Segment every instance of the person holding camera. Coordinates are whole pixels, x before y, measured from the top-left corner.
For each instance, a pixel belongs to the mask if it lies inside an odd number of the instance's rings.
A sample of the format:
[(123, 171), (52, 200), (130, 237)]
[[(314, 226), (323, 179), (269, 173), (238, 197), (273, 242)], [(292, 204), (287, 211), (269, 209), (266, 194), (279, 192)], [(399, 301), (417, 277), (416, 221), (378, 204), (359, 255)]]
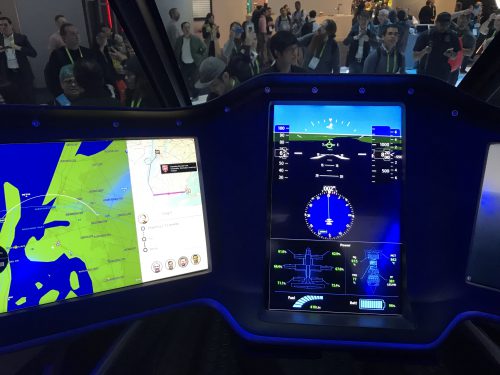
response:
[(370, 14), (365, 11), (360, 11), (357, 17), (357, 23), (354, 24), (350, 32), (343, 42), (344, 45), (349, 46), (345, 65), (349, 67), (349, 74), (358, 74), (363, 72), (363, 68), (364, 62), (370, 52), (371, 48), (376, 48), (378, 45), (376, 33), (371, 30), (370, 25)]
[(425, 31), (418, 36), (413, 51), (413, 58), (418, 64), (417, 73), (431, 76), (442, 80), (448, 82), (450, 78), (451, 68), (449, 61), (457, 58), (458, 52), (462, 49), (456, 32), (450, 30), (451, 20), (451, 14), (446, 12), (441, 12), (436, 18), (434, 29)]
[(239, 82), (243, 82), (261, 73), (262, 62), (257, 52), (257, 37), (255, 32), (253, 22), (247, 21), (243, 23), (244, 32), (241, 34), (242, 45), (238, 53), (231, 58), (228, 69), (232, 76), (236, 77)]
[(222, 55), (227, 62), (229, 62), (231, 58), (238, 53), (240, 49), (242, 44), (242, 40), (243, 28), (239, 22), (232, 22), (230, 26), (230, 33), (228, 41), (223, 45)]
[(327, 18), (316, 32), (309, 45), (306, 52), (306, 63), (307, 71), (312, 73), (333, 74), (340, 74), (340, 56), (338, 44), (335, 39), (337, 28), (335, 21)]

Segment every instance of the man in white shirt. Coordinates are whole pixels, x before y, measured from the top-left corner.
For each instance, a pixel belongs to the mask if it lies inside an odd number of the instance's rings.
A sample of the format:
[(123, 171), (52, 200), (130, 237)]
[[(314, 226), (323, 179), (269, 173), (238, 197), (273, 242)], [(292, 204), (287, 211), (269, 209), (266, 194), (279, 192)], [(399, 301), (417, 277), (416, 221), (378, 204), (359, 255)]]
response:
[(7, 17), (0, 17), (0, 73), (8, 83), (10, 87), (12, 102), (16, 104), (35, 104), (33, 85), (34, 76), (29, 62), (27, 57), (36, 57), (37, 53), (31, 45), (26, 36), (18, 33), (13, 32), (12, 21)]
[(178, 62), (182, 74), (190, 95), (193, 99), (198, 96), (198, 91), (195, 87), (195, 82), (197, 81), (199, 72), (199, 67), (201, 63), (207, 56), (207, 48), (204, 42), (199, 38), (191, 33), (191, 26), (189, 22), (182, 22), (181, 27), (184, 35), (178, 37), (174, 45), (174, 52)]
[(169, 15), (170, 19), (166, 26), (166, 30), (171, 46), (174, 47), (176, 42), (178, 38), (181, 34), (179, 30), (179, 27), (178, 22), (180, 18), (180, 14), (177, 8), (171, 8), (169, 11)]
[(68, 22), (65, 17), (65, 16), (60, 14), (55, 16), (55, 23), (57, 30), (57, 31), (50, 35), (48, 45), (49, 54), (54, 50), (59, 48), (65, 46), (65, 44), (60, 34), (60, 27), (64, 24)]

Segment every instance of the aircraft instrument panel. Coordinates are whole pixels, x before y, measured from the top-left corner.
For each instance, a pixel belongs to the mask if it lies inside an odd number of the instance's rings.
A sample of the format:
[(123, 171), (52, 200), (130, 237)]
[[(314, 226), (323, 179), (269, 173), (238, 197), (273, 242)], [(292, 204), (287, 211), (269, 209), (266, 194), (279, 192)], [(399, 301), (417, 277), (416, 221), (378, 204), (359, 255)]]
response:
[(272, 188), (269, 271), (269, 308), (299, 311), (397, 314), (401, 312), (400, 299), (401, 271), (401, 208), (403, 168), (403, 107), (399, 105), (361, 105), (314, 103), (272, 103)]
[(499, 321), (498, 253), (500, 130), (498, 109), (432, 78), (413, 75), (261, 75), (238, 86), (228, 95), (195, 107), (152, 111), (2, 106), (3, 124), (0, 142), (0, 318), (3, 329), (0, 339), (0, 353), (112, 322), (136, 319), (170, 310), (208, 306), (216, 310), (245, 341), (259, 344), (319, 347), (350, 347), (392, 349), (430, 349), (438, 347), (461, 321), (476, 319)]

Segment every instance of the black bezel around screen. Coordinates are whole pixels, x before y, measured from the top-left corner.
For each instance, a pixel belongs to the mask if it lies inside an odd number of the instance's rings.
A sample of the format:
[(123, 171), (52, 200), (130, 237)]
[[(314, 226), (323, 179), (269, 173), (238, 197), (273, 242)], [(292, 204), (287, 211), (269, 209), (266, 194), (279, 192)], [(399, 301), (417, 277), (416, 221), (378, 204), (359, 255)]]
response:
[[(403, 313), (402, 289), (405, 281), (403, 272), (404, 260), (401, 224), (402, 218), (404, 134), (404, 106), (400, 103), (288, 102), (281, 101), (270, 103), (269, 132), (269, 218), (268, 257), (268, 310), (394, 315)], [(332, 198), (343, 204), (337, 208), (350, 207), (343, 215), (346, 219), (350, 213), (361, 212), (366, 232), (371, 230), (372, 236), (379, 236), (378, 232), (394, 237), (394, 233), (388, 235), (387, 226), (394, 224), (397, 229), (397, 241), (374, 241), (369, 246), (353, 237), (356, 230), (354, 221), (346, 223), (350, 227), (337, 238), (323, 228), (316, 232), (312, 229), (316, 224), (307, 221), (314, 212), (312, 203), (326, 203), (328, 207)], [(388, 130), (383, 123), (368, 123), (357, 114), (351, 116), (371, 129), (371, 139), (355, 136), (341, 122), (349, 111), (368, 112), (386, 111), (394, 126)], [(353, 187), (346, 190), (347, 175), (353, 170), (339, 164), (347, 162), (355, 165), (353, 169), (365, 172), (368, 162), (377, 172), (363, 189), (365, 193), (372, 196), (371, 202), (360, 194), (361, 177), (351, 177)], [(392, 188), (391, 193), (399, 195), (394, 199), (385, 198), (391, 207), (374, 207), (373, 199), (384, 200), (384, 196), (374, 185), (384, 186), (396, 185)], [(389, 139), (390, 161), (379, 162), (379, 158), (385, 155), (378, 150), (388, 142), (374, 143), (374, 137), (381, 137), (386, 130), (390, 136), (376, 140)], [(295, 122), (303, 124), (307, 115), (312, 115), (315, 120), (307, 119), (309, 124), (320, 127), (322, 131), (296, 131)], [(308, 177), (308, 172), (317, 167), (325, 168), (326, 162), (333, 166), (329, 171), (330, 176)], [(369, 212), (388, 215), (386, 219), (369, 227)], [(382, 175), (382, 166), (395, 161), (397, 153), (397, 167), (392, 168), (389, 176)], [(275, 132), (275, 125), (291, 125), (287, 137)], [(281, 159), (279, 147), (290, 145), (286, 158)], [(279, 107), (293, 111), (292, 115), (275, 112)], [(380, 296), (376, 292), (377, 288), (391, 291), (389, 295)], [(351, 160), (352, 155), (348, 157), (349, 151), (358, 154), (360, 161)], [(347, 171), (342, 182), (335, 170)], [(357, 197), (353, 200), (358, 207), (351, 208), (350, 198), (357, 193)], [(295, 166), (278, 162), (294, 159)], [(336, 113), (326, 118), (318, 118), (332, 110)], [(280, 118), (290, 118), (290, 124), (280, 123)], [(291, 191), (278, 187), (279, 180)], [(336, 184), (328, 182), (335, 179), (340, 182)], [(279, 145), (279, 140), (284, 140), (285, 144)], [(366, 284), (362, 290), (359, 282)], [(278, 235), (287, 232), (294, 235)], [(338, 130), (344, 126), (343, 134)], [(359, 207), (361, 201), (366, 207)], [(287, 177), (292, 182), (287, 185)], [(300, 145), (300, 150), (293, 145)], [(342, 152), (335, 153), (336, 148)]]
[[(17, 266), (20, 261), (25, 261), (28, 267), (20, 268), (15, 272), (35, 272), (34, 276), (18, 274), (20, 278), (31, 277), (35, 283), (22, 281), (15, 290), (10, 282), (5, 302), (6, 309), (0, 315), (32, 310), (42, 305), (47, 306), (68, 301), (76, 301), (98, 295), (102, 295), (132, 288), (136, 288), (204, 274), (211, 272), (211, 259), (202, 170), (198, 141), (196, 137), (187, 136), (183, 137), (162, 137), (148, 138), (65, 141), (33, 143), (4, 144), (0, 146), (4, 153), (10, 157), (9, 171), (4, 169), (2, 177), (2, 195), (7, 195), (4, 185), (10, 181), (12, 186), (22, 185), (14, 189), (9, 186), (11, 196), (15, 196), (17, 188), (19, 197), (25, 200), (31, 198), (37, 211), (48, 211), (48, 214), (41, 218), (41, 224), (28, 227), (26, 223), (30, 223), (31, 218), (24, 222), (19, 222), (15, 225), (25, 225), (18, 232), (24, 229), (34, 232), (26, 236), (26, 243), (19, 247), (15, 233), (12, 245), (8, 246), (9, 276), (13, 264)], [(91, 256), (88, 254), (82, 257), (75, 243), (82, 241), (102, 241), (102, 252), (104, 253), (108, 245), (104, 246), (106, 241), (111, 236), (103, 235), (98, 239), (94, 233), (101, 233), (96, 229), (88, 230), (88, 233), (82, 233), (78, 235), (79, 241), (66, 241), (69, 237), (65, 237), (71, 229), (71, 219), (82, 216), (80, 208), (84, 206), (82, 202), (86, 199), (70, 199), (72, 194), (68, 193), (63, 196), (60, 192), (54, 193), (57, 189), (74, 190), (80, 190), (75, 198), (81, 198), (85, 196), (96, 198), (93, 203), (102, 207), (110, 205), (110, 211), (105, 213), (94, 210), (100, 214), (88, 224), (97, 226), (102, 225), (107, 225), (106, 220), (112, 221), (113, 203), (122, 200), (130, 201), (131, 206), (127, 206), (131, 212), (120, 212), (119, 219), (127, 222), (127, 226), (122, 235), (132, 231), (131, 237), (137, 236), (137, 249), (132, 249), (133, 246), (124, 247), (123, 252), (132, 253), (138, 250), (139, 254), (140, 264), (135, 266), (140, 268), (141, 279), (118, 286), (96, 290), (92, 284), (92, 292), (78, 291), (82, 286), (81, 279), (69, 273), (71, 280), (66, 283), (72, 287), (69, 293), (66, 287), (60, 289), (52, 288), (45, 290), (50, 283), (44, 283), (43, 277), (47, 276), (54, 279), (55, 275), (50, 272), (60, 272), (61, 265), (56, 266), (55, 262), (63, 260), (68, 266), (73, 259), (77, 259), (82, 265), (81, 273), (86, 273), (90, 275), (88, 279), (93, 283), (98, 272), (87, 264), (93, 263), (90, 258), (104, 257), (102, 253)], [(145, 224), (137, 223), (142, 214), (136, 212), (134, 205), (138, 199), (137, 195), (132, 199), (133, 192), (139, 185), (132, 182), (131, 175), (131, 163), (129, 146), (135, 142), (141, 153), (141, 143), (165, 143), (165, 150), (174, 145), (183, 149), (195, 157), (194, 164), (191, 159), (187, 162), (175, 162), (171, 157), (176, 155), (165, 155), (167, 162), (161, 162), (161, 150), (148, 150), (158, 158), (157, 162), (151, 161), (150, 168), (155, 168), (155, 172), (148, 173), (156, 173), (160, 184), (159, 189), (163, 189), (162, 184), (170, 177), (167, 190), (176, 186), (184, 187), (180, 172), (189, 172), (189, 183), (193, 183), (199, 190), (194, 195), (190, 185), (186, 183), (185, 189), (174, 189), (177, 195), (173, 194), (169, 191), (159, 191), (155, 195), (165, 203), (169, 197), (191, 194), (192, 199), (196, 201), (198, 216), (198, 221), (203, 221), (204, 238), (200, 238), (200, 243), (204, 242), (205, 250), (200, 250), (199, 255), (196, 251), (182, 256), (169, 256), (163, 259), (166, 253), (158, 245), (155, 253), (154, 247), (145, 251), (139, 242), (144, 238), (154, 244), (156, 235), (157, 245), (161, 242), (159, 238), (165, 235), (165, 231), (171, 230), (175, 231), (184, 223), (178, 222), (173, 209), (168, 211), (169, 217), (162, 218), (163, 214), (167, 213), (160, 210), (147, 217)], [(118, 167), (106, 168), (106, 163), (112, 163), (113, 160), (119, 160), (120, 167), (116, 175), (116, 181), (109, 175), (110, 185), (116, 183), (117, 191), (104, 188), (95, 189), (91, 180), (92, 173), (86, 174), (80, 171), (73, 174), (60, 170), (67, 165), (79, 165), (72, 170), (84, 168), (104, 168), (94, 170), (94, 176), (100, 175), (100, 178), (107, 173), (114, 171)], [(126, 256), (116, 256), (116, 248), (111, 257), (111, 250), (107, 255), (103, 269), (107, 267), (111, 270), (110, 263), (115, 267), (122, 262), (129, 262), (127, 266), (133, 265)], [(146, 254), (156, 254), (158, 258), (158, 265), (144, 268), (141, 257)], [(65, 213), (69, 219), (67, 223), (59, 219), (49, 219), (49, 215), (56, 214), (59, 206), (63, 206), (58, 216)], [(59, 255), (56, 260), (51, 259), (47, 246), (44, 241), (55, 249), (60, 248)], [(63, 187), (54, 186), (56, 175), (67, 179)], [(38, 190), (43, 191), (47, 190), (47, 194), (36, 199), (36, 193), (29, 192)], [(170, 258), (174, 260), (173, 269), (167, 271)], [(90, 160), (90, 159), (103, 152), (102, 160)], [(58, 234), (47, 234), (48, 230), (53, 231), (61, 227)], [(120, 151), (125, 151), (127, 155), (116, 159)], [(40, 181), (45, 172), (49, 173), (44, 182)], [(11, 254), (12, 250), (19, 252), (23, 248), (23, 254)], [(113, 280), (100, 279), (100, 283), (113, 282)], [(138, 230), (144, 226), (144, 233), (139, 236)], [(74, 147), (75, 153), (68, 152), (68, 147)], [(50, 162), (51, 166), (43, 166), (44, 160)], [(33, 289), (33, 291), (21, 290), (27, 286)], [(167, 228), (173, 223), (177, 223), (174, 229)], [(21, 302), (13, 308), (12, 303), (17, 301)], [(19, 205), (19, 215), (21, 215), (23, 206)], [(36, 187), (33, 185), (44, 183), (43, 187)], [(147, 269), (151, 270), (151, 275), (146, 276)], [(2, 224), (2, 229), (5, 229), (5, 217)], [(40, 251), (42, 245), (46, 247), (44, 251)], [(31, 270), (29, 263), (36, 266)], [(41, 256), (48, 259), (37, 259)], [(36, 169), (28, 167), (36, 165)], [(51, 262), (54, 266), (49, 270)], [(152, 218), (156, 215), (157, 222)], [(74, 285), (75, 277), (78, 282)], [(129, 194), (129, 198), (122, 198)], [(28, 177), (15, 177), (24, 175)], [(70, 166), (67, 171), (72, 171)], [(138, 229), (131, 225), (139, 226)], [(146, 234), (146, 228), (150, 232)], [(8, 203), (5, 199), (6, 208)], [(87, 156), (89, 160), (84, 160)], [(148, 180), (148, 185), (152, 181)], [(25, 217), (28, 212), (24, 212)], [(105, 276), (103, 272), (100, 276)], [(36, 291), (35, 287), (41, 291)], [(11, 295), (14, 291), (16, 295)], [(51, 294), (41, 292), (51, 292)], [(56, 200), (61, 197), (60, 201)], [(68, 185), (72, 185), (71, 189)]]

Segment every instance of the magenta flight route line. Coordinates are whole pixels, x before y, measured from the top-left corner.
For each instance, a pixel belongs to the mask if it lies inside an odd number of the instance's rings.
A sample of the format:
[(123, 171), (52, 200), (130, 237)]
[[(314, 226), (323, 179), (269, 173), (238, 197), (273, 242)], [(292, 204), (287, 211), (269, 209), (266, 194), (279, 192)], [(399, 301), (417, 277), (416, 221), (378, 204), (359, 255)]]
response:
[(181, 194), (187, 192), (185, 191), (180, 191), (178, 192), (171, 192), (167, 193), (153, 194), (153, 196), (169, 195)]

